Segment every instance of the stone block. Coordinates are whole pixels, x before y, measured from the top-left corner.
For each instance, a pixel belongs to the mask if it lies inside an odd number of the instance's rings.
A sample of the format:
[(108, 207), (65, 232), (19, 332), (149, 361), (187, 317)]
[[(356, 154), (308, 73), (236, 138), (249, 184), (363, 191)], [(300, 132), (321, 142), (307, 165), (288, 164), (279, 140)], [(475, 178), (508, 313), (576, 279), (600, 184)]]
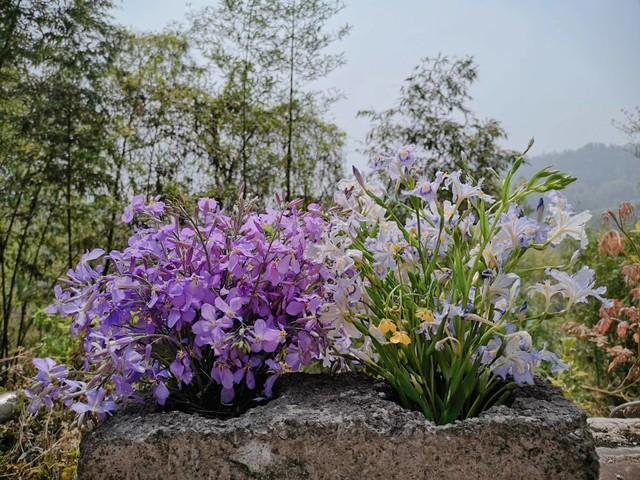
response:
[(82, 439), (78, 469), (79, 479), (264, 479), (293, 480), (306, 479), (379, 480), (446, 479), (598, 479), (598, 459), (584, 413), (562, 396), (560, 391), (541, 381), (534, 386), (517, 389), (509, 404), (492, 408), (478, 417), (437, 427), (418, 412), (405, 409), (393, 401), (386, 386), (355, 374), (334, 376), (293, 374), (281, 379), (276, 397), (266, 404), (252, 409), (238, 417), (224, 420), (177, 412), (121, 412)]

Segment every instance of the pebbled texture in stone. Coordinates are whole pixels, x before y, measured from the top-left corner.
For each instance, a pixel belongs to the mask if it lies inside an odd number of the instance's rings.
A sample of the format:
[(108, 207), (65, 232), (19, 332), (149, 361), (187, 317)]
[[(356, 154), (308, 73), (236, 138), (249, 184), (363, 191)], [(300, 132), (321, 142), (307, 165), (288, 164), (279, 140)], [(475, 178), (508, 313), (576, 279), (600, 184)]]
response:
[(620, 418), (592, 417), (587, 420), (589, 426), (592, 432), (597, 447), (605, 447), (609, 448), (622, 447), (640, 446), (640, 418)]
[(82, 439), (78, 469), (79, 479), (258, 479), (267, 480), (330, 479), (343, 480), (378, 479), (382, 480), (443, 479), (598, 479), (598, 459), (584, 413), (563, 397), (559, 391), (544, 382), (517, 390), (510, 404), (492, 408), (478, 417), (444, 426), (433, 425), (418, 412), (406, 410), (390, 399), (386, 387), (369, 379), (354, 375), (333, 376), (293, 374), (280, 379), (278, 396), (265, 405), (254, 408), (236, 418), (219, 420), (178, 412), (122, 412), (113, 417)]

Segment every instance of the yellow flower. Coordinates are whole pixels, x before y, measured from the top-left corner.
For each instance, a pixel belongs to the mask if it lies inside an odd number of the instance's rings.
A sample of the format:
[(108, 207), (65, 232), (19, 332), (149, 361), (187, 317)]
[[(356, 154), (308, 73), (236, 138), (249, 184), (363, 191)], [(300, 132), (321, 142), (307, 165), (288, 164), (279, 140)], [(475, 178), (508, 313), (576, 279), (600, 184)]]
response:
[(378, 327), (379, 331), (384, 334), (390, 333), (395, 333), (397, 330), (395, 323), (388, 319), (384, 319), (379, 323)]
[(402, 331), (396, 331), (390, 339), (390, 342), (394, 344), (398, 344), (409, 345), (411, 342), (411, 340), (407, 333)]
[(416, 317), (424, 322), (428, 323), (429, 324), (434, 323), (435, 319), (432, 311), (428, 309), (425, 308), (421, 308), (416, 311)]

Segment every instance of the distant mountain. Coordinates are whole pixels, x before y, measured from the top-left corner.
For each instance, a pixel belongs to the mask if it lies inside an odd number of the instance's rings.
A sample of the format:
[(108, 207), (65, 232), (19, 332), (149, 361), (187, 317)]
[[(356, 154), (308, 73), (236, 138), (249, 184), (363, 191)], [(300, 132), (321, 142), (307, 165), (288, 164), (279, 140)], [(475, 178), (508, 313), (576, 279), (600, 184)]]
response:
[(623, 201), (630, 201), (640, 206), (640, 159), (632, 154), (630, 147), (592, 143), (578, 149), (530, 157), (527, 164), (521, 170), (522, 176), (528, 177), (536, 171), (548, 165), (575, 176), (578, 180), (566, 189), (565, 193), (573, 205), (578, 209), (582, 210), (589, 209), (597, 219), (602, 212), (616, 207)]

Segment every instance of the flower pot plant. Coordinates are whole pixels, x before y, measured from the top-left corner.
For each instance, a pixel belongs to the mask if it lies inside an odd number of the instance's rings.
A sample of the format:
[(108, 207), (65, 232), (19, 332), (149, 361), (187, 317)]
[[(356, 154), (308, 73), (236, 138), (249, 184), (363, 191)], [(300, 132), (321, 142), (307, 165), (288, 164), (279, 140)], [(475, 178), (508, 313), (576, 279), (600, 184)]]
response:
[[(543, 321), (593, 297), (606, 304), (603, 288), (594, 288), (593, 272), (585, 266), (571, 275), (579, 250), (567, 265), (543, 266), (549, 278), (540, 284), (524, 286), (518, 264), (529, 249), (542, 250), (560, 245), (567, 238), (586, 244), (585, 224), (590, 218), (589, 212), (576, 213), (558, 192), (576, 179), (551, 169), (543, 169), (526, 181), (516, 184), (516, 174), (524, 159), (519, 157), (501, 182), (494, 198), (460, 172), (439, 172), (431, 179), (421, 174), (411, 148), (402, 148), (396, 155), (379, 159), (370, 179), (354, 168), (354, 179), (342, 183), (335, 199), (337, 207), (321, 242), (311, 245), (311, 256), (322, 260), (332, 275), (328, 287), (334, 300), (321, 306), (320, 320), (337, 324), (343, 338), (333, 344), (353, 365), (392, 384), (402, 406), (421, 411), (426, 418), (440, 425), (470, 417), (507, 400), (514, 385), (533, 384), (537, 368), (546, 362), (552, 372), (566, 368), (551, 351), (535, 349), (530, 335), (522, 328), (526, 321)], [(529, 196), (547, 194), (547, 201), (540, 197), (534, 217), (526, 216), (520, 204)], [(530, 308), (525, 295), (543, 298), (539, 312)]]
[(71, 333), (82, 337), (84, 368), (76, 373), (48, 358), (34, 361), (39, 372), (32, 388), (26, 391), (33, 411), (58, 399), (78, 413), (80, 420), (105, 417), (116, 409), (116, 402), (141, 401), (143, 392), (151, 391), (157, 405), (221, 416), (236, 415), (262, 398), (270, 397), (275, 379), (285, 371), (296, 371), (323, 355), (327, 347), (327, 332), (314, 315), (323, 301), (326, 272), (322, 264), (302, 255), (308, 244), (319, 240), (325, 224), (316, 205), (310, 205), (303, 213), (297, 201), (260, 214), (239, 207), (232, 215), (226, 215), (213, 199), (201, 199), (192, 212), (181, 206), (169, 207), (159, 200), (146, 206), (138, 196), (122, 217), (125, 222), (140, 221), (125, 250), (110, 252), (104, 262), (102, 249), (88, 252), (55, 290), (56, 300), (49, 313), (72, 317)]
[[(122, 220), (138, 224), (126, 250), (107, 253), (90, 251), (57, 289), (51, 312), (72, 317), (72, 333), (83, 338), (84, 370), (76, 373), (50, 359), (36, 360), (39, 374), (28, 393), (33, 411), (58, 399), (78, 413), (80, 420), (107, 417), (121, 402), (141, 401), (150, 390), (156, 403), (174, 412), (118, 415), (82, 440), (80, 476), (152, 478), (158, 470), (191, 478), (353, 478), (364, 471), (369, 479), (381, 473), (379, 462), (397, 461), (378, 453), (411, 444), (424, 450), (405, 459), (410, 463), (386, 478), (433, 475), (451, 479), (467, 472), (482, 476), (499, 464), (500, 453), (509, 450), (521, 463), (523, 475), (565, 474), (564, 478), (593, 478), (598, 465), (583, 414), (549, 387), (536, 383), (535, 373), (543, 364), (553, 372), (565, 367), (551, 351), (536, 349), (524, 326), (527, 321), (542, 321), (592, 297), (607, 304), (587, 267), (576, 269), (577, 254), (565, 265), (544, 266), (549, 279), (531, 286), (523, 285), (518, 264), (529, 249), (544, 250), (571, 238), (584, 244), (588, 213), (575, 213), (558, 192), (575, 179), (547, 168), (522, 183), (515, 180), (524, 157), (517, 158), (493, 196), (461, 172), (439, 172), (429, 179), (421, 171), (410, 148), (401, 148), (395, 155), (379, 158), (368, 178), (354, 168), (354, 179), (341, 182), (328, 214), (313, 203), (303, 210), (301, 202), (280, 203), (278, 208), (259, 214), (240, 208), (226, 215), (213, 199), (201, 199), (193, 210), (135, 198)], [(278, 399), (246, 411), (271, 396), (275, 381), (285, 373), (296, 372), (318, 360), (335, 369), (358, 371), (372, 377), (287, 375)], [(448, 442), (472, 446), (466, 456), (441, 458), (435, 446)], [(545, 195), (530, 218), (518, 204), (533, 195)], [(538, 298), (539, 311), (528, 306), (527, 296)], [(323, 450), (328, 443), (342, 446), (330, 455)], [(380, 398), (374, 381), (385, 380)], [(497, 439), (484, 449), (485, 437)], [(192, 412), (217, 417), (208, 421)]]

